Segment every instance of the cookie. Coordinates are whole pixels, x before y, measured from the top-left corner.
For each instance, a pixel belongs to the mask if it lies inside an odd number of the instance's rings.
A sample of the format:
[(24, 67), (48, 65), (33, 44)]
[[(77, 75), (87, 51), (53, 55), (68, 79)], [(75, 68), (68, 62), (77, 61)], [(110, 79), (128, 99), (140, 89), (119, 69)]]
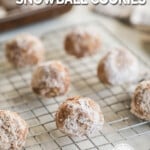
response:
[(140, 83), (139, 83), (135, 90), (134, 94), (133, 95), (131, 106), (131, 112), (138, 117), (142, 119), (149, 120), (150, 120), (150, 81), (144, 81)]
[(0, 149), (5, 150), (21, 150), (24, 145), (25, 145), (25, 141), (28, 133), (28, 127), (26, 123), (17, 113), (3, 110), (0, 110)]
[(104, 123), (104, 118), (99, 105), (91, 99), (86, 97), (80, 97), (76, 96), (74, 97), (68, 98), (65, 102), (61, 104), (56, 114), (56, 124), (59, 130), (67, 134), (75, 136), (91, 135), (94, 132), (101, 129)]
[(44, 60), (44, 56), (45, 50), (43, 45), (41, 41), (36, 37), (32, 35), (28, 34), (22, 34), (20, 35), (19, 35), (14, 38), (6, 43), (6, 56), (8, 60), (13, 66), (17, 67), (21, 67), (35, 65), (43, 61)]
[(81, 28), (77, 28), (75, 29), (69, 33), (67, 35), (65, 38), (64, 46), (67, 53), (74, 56), (78, 58), (81, 58), (86, 56), (90, 56), (94, 54), (99, 50), (101, 45), (101, 41), (99, 36), (96, 31), (93, 30), (95, 29), (89, 28), (91, 29), (86, 28), (86, 29)]
[(63, 65), (60, 61), (50, 61), (48, 62), (43, 63), (39, 65), (38, 65), (34, 72), (32, 76), (32, 80), (31, 84), (32, 88), (35, 93), (44, 97), (50, 98), (53, 97), (63, 95), (67, 92), (70, 84), (70, 77), (69, 72), (67, 67)]
[(100, 60), (97, 71), (98, 78), (104, 83), (107, 84), (116, 85), (120, 85), (122, 84), (135, 82), (138, 78), (139, 74), (139, 65), (137, 60), (129, 51), (121, 49), (112, 49), (114, 50), (110, 51)]

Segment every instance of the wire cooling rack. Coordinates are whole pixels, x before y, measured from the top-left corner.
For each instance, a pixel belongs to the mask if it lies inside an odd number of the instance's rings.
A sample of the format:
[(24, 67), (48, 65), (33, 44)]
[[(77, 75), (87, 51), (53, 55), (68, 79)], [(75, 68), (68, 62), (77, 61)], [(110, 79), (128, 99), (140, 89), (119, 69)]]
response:
[[(129, 140), (128, 139), (136, 138), (143, 135), (150, 135), (150, 129), (149, 122), (138, 119), (130, 113), (130, 106), (131, 92), (129, 86), (106, 86), (99, 81), (96, 74), (97, 66), (100, 59), (111, 47), (125, 47), (125, 45), (111, 33), (101, 24), (98, 22), (85, 23), (79, 26), (91, 26), (97, 29), (102, 38), (102, 47), (96, 55), (78, 60), (73, 57), (66, 54), (63, 47), (64, 36), (74, 27), (71, 26), (43, 34), (41, 38), (43, 41), (47, 50), (47, 60), (60, 60), (69, 67), (71, 76), (71, 86), (69, 92), (64, 96), (48, 99), (40, 98), (32, 92), (30, 85), (31, 75), (34, 68), (27, 67), (27, 68), (14, 69), (7, 61), (4, 56), (4, 45), (0, 43), (0, 109), (8, 109), (19, 113), (26, 121), (29, 125), (29, 133), (24, 150), (68, 150), (89, 149), (94, 150), (98, 149), (105, 150), (112, 150), (116, 142)], [(81, 138), (68, 136), (62, 133), (56, 128), (55, 121), (55, 114), (59, 105), (69, 96), (74, 96), (76, 95), (87, 96), (93, 99), (98, 103), (99, 103), (104, 114), (105, 120), (105, 124), (103, 130), (97, 132), (90, 136), (85, 136)], [(150, 68), (149, 62), (145, 62), (144, 58), (140, 57), (137, 51), (136, 55), (142, 67), (146, 69)]]

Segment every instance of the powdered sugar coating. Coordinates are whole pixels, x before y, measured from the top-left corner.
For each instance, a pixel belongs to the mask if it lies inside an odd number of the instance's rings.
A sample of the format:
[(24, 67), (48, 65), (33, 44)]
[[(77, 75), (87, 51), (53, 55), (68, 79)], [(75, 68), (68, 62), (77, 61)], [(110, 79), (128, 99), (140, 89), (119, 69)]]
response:
[(99, 105), (89, 98), (85, 97), (71, 97), (73, 98), (68, 98), (59, 108), (57, 113), (56, 114), (56, 122), (57, 126), (61, 131), (70, 135), (81, 136), (85, 135), (85, 134), (89, 135), (96, 131), (101, 129), (104, 123), (104, 118), (99, 106)]
[(150, 120), (150, 81), (144, 81), (140, 83), (137, 87), (134, 93), (131, 105), (131, 112), (141, 119)]
[(0, 149), (7, 150), (21, 150), (25, 143), (26, 137), (28, 132), (28, 128), (26, 122), (17, 114), (13, 112), (8, 111), (0, 110)]
[(129, 51), (121, 49), (114, 49), (106, 54), (102, 59), (99, 64), (98, 69), (98, 76), (102, 82), (114, 85), (119, 84), (129, 83), (133, 82), (137, 80), (139, 75), (139, 67), (137, 59), (132, 55)]
[(59, 61), (48, 61), (50, 62), (43, 63), (37, 66), (37, 67), (34, 72), (32, 76), (32, 83), (31, 83), (33, 91), (38, 94), (45, 97), (52, 97), (64, 94), (66, 93), (69, 87), (70, 81), (70, 77), (68, 69)]
[(72, 31), (66, 36), (65, 43), (65, 49), (67, 53), (75, 56), (78, 58), (80, 58), (86, 56), (92, 55), (97, 52), (100, 47), (101, 43), (100, 37), (99, 36), (95, 30), (91, 28), (79, 28), (79, 27), (77, 28)]
[(28, 34), (22, 34), (15, 37), (15, 38), (6, 43), (6, 56), (7, 58), (14, 66), (19, 67), (25, 66), (28, 65), (33, 65), (38, 63), (42, 61), (43, 61), (44, 57), (45, 50), (43, 45), (41, 41), (36, 37), (32, 35)]

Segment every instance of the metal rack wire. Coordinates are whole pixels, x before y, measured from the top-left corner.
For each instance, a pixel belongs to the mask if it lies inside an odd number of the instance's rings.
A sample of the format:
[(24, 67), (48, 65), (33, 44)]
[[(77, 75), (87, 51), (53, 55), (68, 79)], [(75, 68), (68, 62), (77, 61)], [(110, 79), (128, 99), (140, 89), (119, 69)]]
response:
[[(115, 142), (120, 141), (146, 134), (150, 134), (150, 127), (148, 121), (141, 121), (130, 113), (130, 92), (126, 86), (113, 86), (113, 87), (104, 85), (99, 81), (96, 75), (97, 64), (102, 56), (113, 46), (125, 47), (125, 45), (111, 33), (101, 24), (97, 22), (88, 23), (89, 26), (93, 26), (99, 31), (103, 44), (102, 48), (99, 53), (93, 56), (78, 60), (66, 54), (63, 48), (63, 41), (65, 34), (74, 27), (68, 27), (54, 31), (48, 32), (41, 37), (47, 49), (47, 60), (57, 59), (69, 66), (72, 83), (69, 91), (67, 95), (50, 99), (46, 99), (39, 97), (33, 93), (30, 87), (31, 73), (34, 68), (26, 68), (14, 69), (6, 60), (4, 56), (4, 51), (3, 44), (0, 44), (0, 104), (1, 102), (0, 109), (7, 109), (18, 112), (27, 122), (29, 124), (30, 130), (26, 143), (25, 150), (50, 150), (61, 149), (66, 150), (89, 149), (106, 149), (111, 150)], [(68, 96), (72, 96), (77, 95), (88, 96), (97, 101), (100, 105), (104, 114), (106, 123), (105, 124), (103, 130), (99, 131), (91, 136), (85, 136), (81, 138), (67, 136), (59, 131), (56, 127), (55, 122), (55, 113), (60, 103), (64, 101)], [(141, 57), (136, 54), (142, 66), (147, 69), (149, 66)]]

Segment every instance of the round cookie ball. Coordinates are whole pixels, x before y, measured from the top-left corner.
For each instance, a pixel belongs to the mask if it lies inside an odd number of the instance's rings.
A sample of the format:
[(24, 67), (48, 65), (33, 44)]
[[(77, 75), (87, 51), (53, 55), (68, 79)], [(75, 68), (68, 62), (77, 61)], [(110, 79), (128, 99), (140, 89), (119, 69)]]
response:
[(43, 63), (37, 66), (37, 67), (34, 72), (32, 76), (32, 83), (31, 83), (33, 91), (37, 94), (42, 96), (45, 97), (49, 98), (65, 94), (68, 90), (70, 83), (70, 77), (68, 69), (59, 61), (48, 61), (50, 62)]
[(35, 65), (43, 61), (44, 57), (45, 50), (43, 45), (41, 41), (36, 37), (32, 35), (28, 34), (22, 34), (15, 37), (15, 38), (6, 43), (6, 56), (9, 62), (15, 66), (16, 67), (22, 67), (30, 65)]
[(5, 150), (21, 150), (24, 145), (25, 145), (25, 141), (28, 133), (28, 127), (26, 123), (17, 113), (3, 110), (0, 110), (0, 149)]
[(98, 66), (98, 72), (97, 70), (98, 78), (104, 83), (114, 85), (120, 85), (122, 84), (135, 82), (138, 78), (139, 74), (139, 67), (137, 59), (128, 51), (127, 50), (115, 49), (106, 54), (101, 60)]
[(89, 135), (96, 131), (101, 129), (104, 123), (104, 118), (100, 108), (98, 104), (89, 98), (85, 97), (79, 97), (75, 96), (77, 97), (68, 98), (59, 108), (56, 114), (56, 124), (59, 130), (70, 135), (78, 136)]
[(76, 57), (79, 58), (92, 55), (96, 53), (100, 47), (101, 45), (101, 41), (99, 36), (95, 31), (90, 28), (89, 29), (87, 28), (85, 29), (81, 28), (77, 28), (71, 32), (66, 36), (64, 44), (65, 49), (67, 53)]
[(142, 119), (149, 120), (150, 120), (150, 81), (144, 81), (140, 83), (135, 90), (135, 92), (134, 92), (131, 104), (131, 112), (138, 117)]

